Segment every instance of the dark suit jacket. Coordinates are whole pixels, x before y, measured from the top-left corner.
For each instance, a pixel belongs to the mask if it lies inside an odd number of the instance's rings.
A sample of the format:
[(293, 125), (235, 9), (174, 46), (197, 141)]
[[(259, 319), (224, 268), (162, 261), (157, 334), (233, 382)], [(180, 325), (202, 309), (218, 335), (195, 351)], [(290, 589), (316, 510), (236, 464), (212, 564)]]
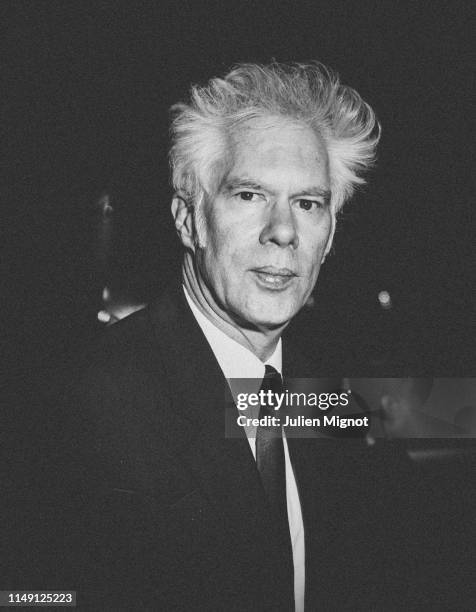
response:
[[(77, 589), (80, 609), (277, 611), (293, 609), (292, 585), (273, 532), (256, 466), (246, 438), (225, 439), (223, 400), (227, 383), (179, 288), (168, 292), (152, 306), (111, 327), (72, 378), (67, 400), (61, 405), (64, 444), (57, 461), (61, 475), (54, 534), (49, 545), (54, 554), (57, 588)], [(421, 509), (413, 467), (395, 443), (368, 447), (362, 440), (294, 439), (288, 441), (300, 494), (306, 538), (306, 610), (410, 610), (419, 597), (427, 600), (423, 583), (415, 578), (420, 560)], [(291, 340), (284, 339), (284, 370), (288, 376), (317, 376), (324, 366), (306, 357), (302, 343), (294, 353)]]

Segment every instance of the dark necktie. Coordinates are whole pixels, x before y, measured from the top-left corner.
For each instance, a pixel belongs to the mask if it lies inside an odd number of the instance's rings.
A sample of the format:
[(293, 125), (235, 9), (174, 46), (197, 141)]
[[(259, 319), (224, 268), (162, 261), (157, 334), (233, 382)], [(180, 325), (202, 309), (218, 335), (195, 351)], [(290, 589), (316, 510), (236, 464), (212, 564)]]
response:
[[(270, 509), (270, 519), (275, 526), (280, 538), (286, 547), (290, 546), (290, 537), (287, 510), (286, 489), (285, 459), (282, 432), (282, 427), (278, 425), (263, 426), (259, 425), (256, 432), (256, 457), (257, 465)], [(267, 365), (260, 391), (272, 391), (272, 393), (283, 393), (283, 384), (281, 376), (272, 366)], [(266, 404), (260, 407), (260, 419), (265, 416), (280, 417), (279, 411), (275, 411), (273, 407)]]

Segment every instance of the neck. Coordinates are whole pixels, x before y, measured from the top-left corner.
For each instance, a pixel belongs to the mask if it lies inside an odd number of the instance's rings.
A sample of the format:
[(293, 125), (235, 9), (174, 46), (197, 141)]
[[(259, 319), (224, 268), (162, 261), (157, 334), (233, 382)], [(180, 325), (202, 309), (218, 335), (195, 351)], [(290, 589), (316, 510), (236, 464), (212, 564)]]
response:
[(253, 353), (264, 362), (272, 355), (275, 350), (285, 325), (277, 329), (253, 328), (243, 328), (224, 310), (216, 303), (205, 284), (197, 273), (192, 257), (186, 253), (182, 268), (184, 285), (191, 299), (199, 310), (205, 316), (221, 331)]

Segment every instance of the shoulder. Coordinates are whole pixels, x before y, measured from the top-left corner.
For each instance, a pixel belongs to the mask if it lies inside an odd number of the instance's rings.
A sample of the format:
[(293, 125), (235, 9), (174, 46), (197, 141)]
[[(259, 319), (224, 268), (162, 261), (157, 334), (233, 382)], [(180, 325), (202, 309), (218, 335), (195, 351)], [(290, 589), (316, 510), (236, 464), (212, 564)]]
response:
[(167, 373), (170, 366), (170, 343), (181, 339), (172, 339), (171, 335), (166, 333), (166, 325), (158, 325), (157, 318), (153, 322), (155, 303), (101, 331), (97, 338), (65, 367), (66, 372), (60, 399), (57, 418), (69, 421), (74, 428), (102, 430), (125, 427), (130, 429), (134, 426), (133, 421), (141, 416), (145, 423), (148, 418), (154, 418), (158, 407), (167, 405), (170, 382)]
[(150, 308), (146, 308), (104, 330), (93, 343), (76, 361), (70, 372), (55, 410), (54, 419), (60, 428), (58, 448), (55, 452), (60, 454), (62, 463), (75, 481), (82, 483), (84, 466), (89, 466), (87, 480), (97, 482), (99, 487), (111, 482), (126, 489), (133, 488), (148, 476), (148, 471), (143, 469), (150, 449), (156, 449), (155, 453), (166, 454), (168, 446), (163, 440), (181, 418), (178, 411), (173, 409), (174, 397), (165, 363), (168, 353), (167, 347), (159, 342), (152, 324)]
[(180, 303), (180, 294), (176, 291), (166, 291), (161, 297), (140, 310), (101, 331), (91, 344), (76, 357), (70, 369), (75, 371), (71, 382), (78, 383), (85, 380), (92, 384), (101, 383), (102, 386), (111, 380), (132, 382), (141, 379), (141, 375), (160, 373), (161, 367), (165, 361), (170, 361), (171, 347), (183, 344), (184, 340), (180, 332), (180, 327), (177, 323), (183, 316)]
[(153, 340), (148, 312), (144, 309), (101, 331), (90, 345), (83, 349), (81, 353), (73, 358), (67, 368), (69, 373), (66, 385), (66, 390), (86, 386), (95, 390), (99, 387), (103, 388), (115, 381), (119, 383), (121, 379), (130, 379), (139, 370), (144, 369), (157, 352)]
[(92, 359), (96, 362), (103, 361), (112, 361), (118, 364), (122, 360), (126, 359), (136, 352), (140, 352), (143, 348), (151, 345), (152, 338), (150, 316), (150, 307), (147, 307), (121, 320), (113, 325), (106, 328), (102, 331), (91, 345), (83, 353), (82, 358), (84, 363)]

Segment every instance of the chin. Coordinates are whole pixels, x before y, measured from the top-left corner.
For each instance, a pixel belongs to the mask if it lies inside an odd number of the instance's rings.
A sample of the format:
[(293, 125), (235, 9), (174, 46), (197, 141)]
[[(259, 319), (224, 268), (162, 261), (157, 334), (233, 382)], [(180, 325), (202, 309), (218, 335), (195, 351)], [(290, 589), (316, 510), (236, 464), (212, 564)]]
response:
[(259, 328), (266, 328), (270, 329), (282, 327), (288, 323), (299, 311), (299, 309), (293, 305), (272, 305), (268, 308), (266, 308), (266, 304), (262, 304), (259, 308), (250, 310), (243, 312), (245, 320)]

